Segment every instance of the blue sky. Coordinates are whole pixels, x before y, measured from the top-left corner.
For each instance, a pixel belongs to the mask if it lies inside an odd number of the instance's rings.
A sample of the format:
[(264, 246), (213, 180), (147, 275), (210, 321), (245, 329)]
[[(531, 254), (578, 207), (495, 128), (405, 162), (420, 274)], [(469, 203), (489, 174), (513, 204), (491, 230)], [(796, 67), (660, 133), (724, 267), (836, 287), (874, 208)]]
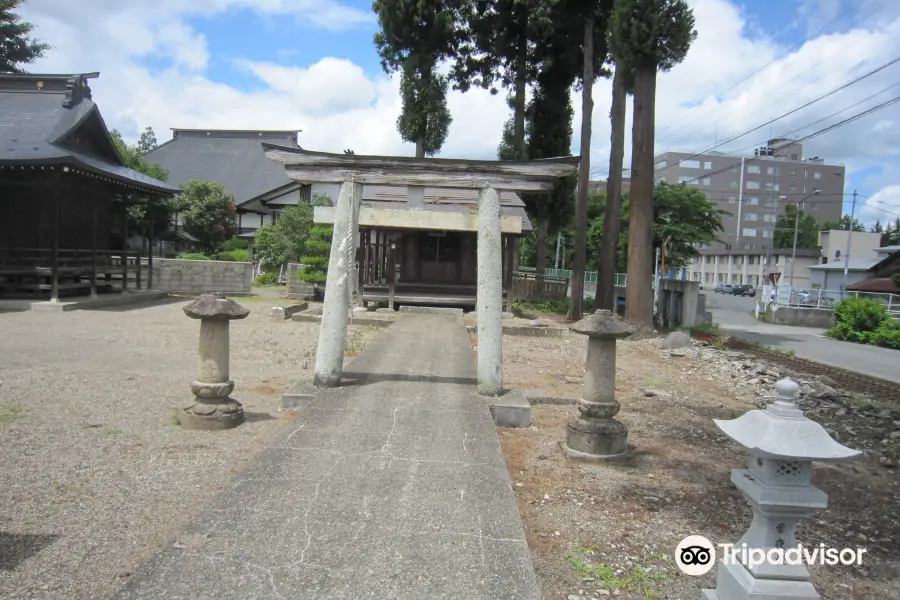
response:
[[(132, 140), (149, 124), (164, 141), (173, 127), (301, 129), (300, 142), (306, 147), (333, 152), (348, 148), (367, 153), (412, 154), (412, 145), (402, 141), (394, 128), (400, 108), (397, 78), (383, 73), (372, 40), (377, 24), (369, 0), (78, 0), (29, 0), (22, 12), (37, 26), (37, 34), (56, 46), (33, 70), (49, 72), (101, 71), (101, 78), (92, 86), (107, 122)], [(688, 0), (695, 12), (699, 36), (684, 63), (659, 77), (657, 104), (657, 153), (670, 150), (699, 152), (798, 106), (900, 54), (900, 3), (892, 0)], [(884, 210), (900, 214), (900, 136), (900, 108), (890, 108), (806, 143), (804, 153), (847, 165), (847, 194), (857, 187), (868, 203), (862, 213), (865, 220), (896, 218)], [(900, 64), (719, 150), (730, 153), (797, 129), (800, 136), (892, 97), (890, 92), (866, 98), (900, 80)], [(453, 91), (447, 99), (454, 119), (442, 156), (493, 157), (508, 110), (502, 96), (474, 90), (464, 94)], [(609, 145), (609, 80), (595, 84), (591, 171), (594, 177), (604, 177)], [(842, 116), (809, 128), (812, 121), (846, 108)], [(573, 93), (576, 132), (580, 127), (580, 97)]]

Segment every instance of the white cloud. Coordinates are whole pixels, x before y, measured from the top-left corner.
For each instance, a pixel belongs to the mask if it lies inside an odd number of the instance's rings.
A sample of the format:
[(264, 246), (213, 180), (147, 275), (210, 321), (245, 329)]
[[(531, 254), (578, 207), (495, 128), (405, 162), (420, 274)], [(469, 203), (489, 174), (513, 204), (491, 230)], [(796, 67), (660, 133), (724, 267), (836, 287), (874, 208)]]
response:
[(858, 211), (858, 218), (865, 223), (870, 226), (879, 220), (884, 226), (889, 222), (894, 222), (900, 215), (900, 184), (895, 184), (884, 187), (872, 196), (866, 199)]
[[(347, 57), (323, 57), (311, 63), (288, 66), (227, 56), (233, 68), (252, 73), (259, 85), (242, 90), (213, 79), (206, 69), (210, 56), (204, 36), (190, 27), (189, 18), (246, 9), (273, 18), (295, 17), (332, 29), (372, 24), (373, 15), (331, 0), (110, 0), (30, 0), (21, 11), (38, 26), (37, 34), (57, 47), (32, 69), (53, 72), (101, 71), (103, 77), (91, 85), (108, 123), (133, 140), (144, 126), (152, 125), (163, 140), (169, 127), (304, 129), (300, 143), (309, 148), (335, 152), (349, 147), (361, 153), (412, 154), (412, 145), (401, 142), (394, 124), (401, 108), (396, 78), (369, 74)], [(758, 31), (739, 8), (725, 0), (692, 0), (699, 36), (684, 62), (658, 78), (657, 149), (700, 151), (799, 106), (896, 56), (900, 50), (900, 10), (867, 4), (857, 13), (838, 19), (839, 33), (820, 34), (792, 52)], [(805, 143), (806, 155), (846, 164), (850, 172), (880, 168), (881, 175), (852, 185), (891, 186), (900, 158), (900, 105)], [(869, 100), (865, 98), (897, 83), (900, 63), (754, 133), (718, 148), (727, 152), (764, 144), (767, 139), (791, 133), (800, 137), (899, 94), (897, 87)], [(494, 97), (480, 89), (465, 93), (451, 92), (448, 101), (454, 119), (442, 155), (466, 157), (494, 157), (508, 109), (502, 93)], [(592, 170), (598, 176), (608, 166), (610, 80), (599, 80), (594, 87)], [(575, 93), (574, 153), (580, 146), (580, 94)], [(161, 70), (143, 67), (143, 59), (163, 56), (167, 65)], [(813, 126), (805, 126), (843, 108), (847, 111)], [(630, 108), (626, 140), (631, 137)], [(290, 60), (289, 50), (276, 58)], [(721, 94), (744, 77), (748, 80)], [(856, 28), (847, 26), (856, 17)]]

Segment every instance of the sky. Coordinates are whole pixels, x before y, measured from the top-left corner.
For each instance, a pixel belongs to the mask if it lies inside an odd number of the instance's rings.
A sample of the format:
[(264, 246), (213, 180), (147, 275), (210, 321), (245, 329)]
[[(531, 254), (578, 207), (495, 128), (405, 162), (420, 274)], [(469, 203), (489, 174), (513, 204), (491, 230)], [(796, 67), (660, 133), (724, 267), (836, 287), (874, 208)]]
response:
[[(36, 73), (101, 72), (90, 86), (107, 124), (134, 142), (144, 127), (152, 126), (161, 142), (171, 138), (170, 128), (301, 130), (298, 141), (306, 149), (338, 152), (350, 147), (359, 154), (414, 155), (414, 145), (402, 141), (394, 126), (400, 111), (399, 78), (383, 72), (372, 39), (378, 24), (367, 0), (30, 0), (18, 12), (36, 26), (35, 35), (54, 47), (28, 69)], [(773, 137), (808, 135), (900, 96), (900, 61), (821, 99), (816, 99), (900, 57), (900, 3), (893, 0), (688, 0), (695, 14), (698, 36), (685, 61), (657, 78), (656, 152), (710, 150), (747, 155)], [(859, 191), (856, 213), (868, 225), (900, 217), (900, 107), (899, 102), (805, 142), (804, 155), (847, 166), (845, 213), (850, 213), (851, 192)], [(464, 94), (453, 90), (447, 99), (453, 120), (441, 157), (495, 158), (502, 127), (510, 112), (503, 96), (475, 88)], [(592, 179), (604, 179), (608, 167), (610, 80), (602, 79), (595, 83), (591, 159)], [(580, 147), (581, 93), (572, 93), (575, 114), (572, 154)], [(630, 115), (626, 132), (626, 167), (630, 162)], [(814, 100), (811, 105), (767, 123)]]

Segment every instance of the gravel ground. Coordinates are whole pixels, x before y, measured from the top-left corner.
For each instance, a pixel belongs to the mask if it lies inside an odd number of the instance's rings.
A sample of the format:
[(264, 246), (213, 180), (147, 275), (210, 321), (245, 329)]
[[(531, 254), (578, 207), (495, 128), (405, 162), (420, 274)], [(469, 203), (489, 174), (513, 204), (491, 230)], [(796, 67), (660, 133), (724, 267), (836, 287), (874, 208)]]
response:
[[(711, 419), (736, 417), (772, 396), (771, 384), (735, 376), (735, 371), (753, 372), (714, 348), (690, 348), (675, 358), (654, 339), (618, 344), (617, 395), (623, 407), (617, 418), (627, 425), (633, 453), (628, 459), (606, 464), (588, 464), (566, 461), (557, 444), (565, 438), (566, 421), (577, 412), (574, 406), (536, 406), (532, 428), (498, 430), (545, 599), (575, 600), (600, 597), (698, 599), (702, 588), (715, 586), (714, 572), (697, 578), (680, 574), (671, 558), (676, 543), (689, 534), (702, 534), (715, 543), (736, 542), (749, 527), (751, 512), (747, 502), (730, 482), (730, 469), (745, 467), (747, 453), (718, 432)], [(867, 547), (863, 567), (810, 566), (813, 583), (824, 599), (897, 599), (900, 586), (900, 482), (897, 469), (884, 466), (870, 450), (860, 460), (845, 464), (816, 464), (814, 483), (829, 495), (829, 508), (800, 523), (799, 538), (807, 546)], [(581, 392), (586, 339), (576, 334), (567, 338), (503, 337), (504, 384), (548, 396), (577, 399)], [(861, 409), (845, 412), (842, 422), (856, 434), (844, 434), (840, 440), (851, 447), (868, 448), (865, 425), (871, 418)], [(855, 398), (853, 402), (865, 406), (865, 399)], [(811, 409), (811, 418), (818, 419), (819, 413)]]
[[(268, 320), (268, 308), (281, 302), (272, 298), (237, 299), (252, 311), (247, 319), (231, 323), (231, 374), (237, 385), (233, 396), (244, 404), (247, 422), (234, 430), (219, 432), (183, 431), (172, 421), (176, 409), (191, 402), (189, 386), (194, 374), (199, 323), (183, 315), (184, 298), (150, 306), (61, 313), (0, 313), (0, 423), (0, 597), (14, 599), (97, 599), (112, 593), (144, 561), (177, 536), (178, 530), (239, 472), (291, 417), (277, 410), (281, 391), (303, 376), (310, 376), (317, 338), (318, 324)], [(379, 330), (351, 325), (349, 350), (358, 353)]]

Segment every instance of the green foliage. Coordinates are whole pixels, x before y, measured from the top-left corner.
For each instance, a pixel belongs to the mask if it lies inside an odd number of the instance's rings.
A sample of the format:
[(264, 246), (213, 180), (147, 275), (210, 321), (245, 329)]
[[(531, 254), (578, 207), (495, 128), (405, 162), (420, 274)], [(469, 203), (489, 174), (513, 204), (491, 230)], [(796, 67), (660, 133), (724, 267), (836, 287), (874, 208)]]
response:
[(893, 283), (896, 287), (900, 288), (900, 271), (899, 271), (895, 273), (891, 276), (891, 278)]
[(15, 403), (4, 403), (0, 405), (0, 423), (10, 423), (19, 419), (22, 413), (22, 405)]
[[(254, 254), (264, 266), (271, 268), (279, 267), (289, 261), (298, 259), (306, 250), (310, 230), (313, 225), (313, 208), (309, 205), (302, 203), (298, 205), (285, 208), (274, 224), (265, 225), (257, 230), (254, 247)], [(319, 201), (324, 201), (320, 195)]]
[(653, 248), (666, 244), (666, 265), (675, 268), (683, 266), (693, 257), (698, 255), (697, 244), (710, 244), (716, 240), (719, 232), (723, 230), (721, 217), (727, 212), (718, 209), (714, 203), (706, 199), (704, 193), (691, 187), (660, 182), (653, 187), (654, 218), (653, 233)]
[[(837, 304), (834, 311), (835, 327), (826, 331), (826, 335), (835, 339), (868, 344), (876, 344), (877, 334), (883, 323), (891, 319), (886, 307), (883, 303), (876, 299), (870, 298), (849, 297)], [(893, 333), (888, 330), (886, 339), (890, 339)]]
[[(136, 232), (145, 238), (149, 238), (150, 232), (150, 222), (152, 214), (154, 237), (169, 229), (173, 215), (183, 209), (183, 204), (181, 198), (177, 197), (170, 198), (152, 198), (152, 204), (148, 204), (143, 198), (130, 204), (128, 208), (128, 228), (130, 232)], [(118, 130), (111, 130), (110, 135), (114, 145), (126, 166), (140, 173), (161, 181), (168, 181), (168, 172), (157, 164), (148, 162), (142, 153), (140, 144), (133, 146), (127, 145)], [(146, 130), (141, 139), (147, 134)]]
[(301, 257), (301, 263), (305, 265), (305, 269), (298, 272), (298, 278), (311, 283), (324, 283), (326, 279), (333, 231), (331, 227), (316, 226), (310, 230), (307, 245), (307, 255)]
[(228, 193), (222, 185), (214, 182), (191, 180), (182, 186), (184, 191), (181, 197), (181, 201), (185, 208), (183, 220), (185, 230), (198, 239), (203, 250), (208, 254), (215, 254), (235, 233), (236, 209), (233, 195)]
[(541, 313), (550, 313), (562, 315), (567, 314), (569, 306), (568, 298), (564, 300), (550, 300), (542, 302), (514, 302), (512, 307), (524, 312)]
[(21, 20), (20, 15), (14, 12), (22, 4), (22, 0), (0, 0), (0, 73), (24, 73), (22, 65), (29, 64), (44, 56), (45, 51), (51, 48), (49, 45), (29, 36), (35, 25)]
[(223, 248), (224, 251), (228, 252), (239, 249), (249, 249), (249, 242), (248, 240), (236, 237), (232, 237), (231, 239), (225, 241)]
[(806, 213), (795, 204), (788, 204), (783, 215), (778, 216), (775, 226), (774, 243), (774, 248), (793, 248), (795, 223), (797, 226), (797, 248), (814, 248), (818, 246), (818, 233), (820, 229), (814, 217)]
[(249, 262), (249, 251), (246, 249), (242, 249), (238, 248), (230, 251), (225, 251), (219, 252), (216, 256), (216, 260), (222, 261), (243, 262)]
[(613, 9), (610, 27), (610, 48), (617, 64), (621, 64), (634, 71), (648, 69), (666, 71), (684, 60), (691, 45), (697, 36), (694, 26), (695, 22), (692, 11), (685, 0), (617, 0)]
[[(820, 229), (823, 231), (836, 230), (849, 230), (851, 220), (850, 215), (844, 215), (837, 221), (827, 221), (823, 223)], [(865, 228), (864, 224), (854, 217), (853, 222), (853, 231), (864, 232)]]
[(629, 566), (608, 565), (593, 558), (598, 548), (586, 547), (581, 544), (575, 544), (572, 554), (567, 557), (568, 562), (575, 570), (580, 578), (588, 581), (593, 580), (597, 586), (607, 590), (618, 590), (630, 593), (628, 597), (650, 599), (663, 597), (659, 588), (664, 579), (662, 565), (665, 561), (665, 555), (651, 553), (644, 560), (636, 560)]
[(266, 272), (259, 275), (254, 279), (254, 285), (259, 286), (265, 286), (274, 285), (278, 283), (278, 275), (275, 273)]
[(176, 259), (181, 260), (212, 260), (210, 257), (202, 253), (196, 252), (192, 252), (190, 253), (181, 253), (176, 256)]
[(446, 108), (446, 79), (437, 72), (438, 63), (455, 54), (462, 34), (459, 24), (459, 11), (468, 0), (375, 0), (371, 6), (377, 17), (380, 31), (375, 34), (374, 39), (385, 73), (401, 71), (401, 93), (403, 100), (403, 109), (397, 124), (399, 132), (405, 140), (417, 142), (417, 151), (432, 155), (438, 152), (445, 139), (451, 116)]
[(154, 130), (148, 126), (142, 133), (137, 144), (137, 148), (140, 153), (144, 155), (158, 147), (158, 142)]
[(900, 320), (889, 318), (882, 322), (878, 329), (874, 333), (872, 344), (893, 349), (900, 350)]

